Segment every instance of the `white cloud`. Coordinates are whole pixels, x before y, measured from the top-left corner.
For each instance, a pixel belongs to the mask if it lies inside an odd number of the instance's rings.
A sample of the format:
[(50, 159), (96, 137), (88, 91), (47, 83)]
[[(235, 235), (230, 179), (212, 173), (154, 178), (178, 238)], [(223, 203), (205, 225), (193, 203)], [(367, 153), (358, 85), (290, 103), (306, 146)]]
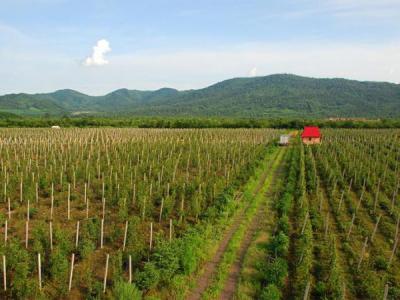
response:
[(257, 67), (253, 67), (249, 72), (249, 76), (253, 77), (257, 76)]
[[(0, 94), (15, 92), (37, 92), (52, 91), (63, 88), (70, 88), (95, 95), (105, 94), (118, 88), (143, 89), (155, 89), (167, 86), (182, 89), (201, 88), (228, 78), (249, 76), (249, 72), (252, 66), (256, 66), (258, 77), (261, 70), (269, 70), (264, 75), (276, 73), (290, 73), (314, 77), (341, 77), (362, 80), (400, 82), (400, 43), (373, 44), (363, 43), (340, 43), (320, 40), (295, 42), (241, 45), (217, 48), (202, 48), (171, 51), (157, 50), (136, 51), (135, 54), (113, 55), (112, 61), (103, 72), (96, 68), (81, 68), (71, 57), (57, 53), (36, 51), (27, 53), (22, 47), (19, 51), (0, 48), (0, 82)], [(42, 80), (49, 77), (52, 80)]]
[(97, 43), (93, 48), (93, 50), (92, 55), (86, 58), (83, 64), (86, 66), (100, 66), (108, 64), (110, 62), (105, 58), (105, 54), (111, 51), (110, 45), (108, 41), (104, 39), (100, 39), (102, 40), (97, 41)]

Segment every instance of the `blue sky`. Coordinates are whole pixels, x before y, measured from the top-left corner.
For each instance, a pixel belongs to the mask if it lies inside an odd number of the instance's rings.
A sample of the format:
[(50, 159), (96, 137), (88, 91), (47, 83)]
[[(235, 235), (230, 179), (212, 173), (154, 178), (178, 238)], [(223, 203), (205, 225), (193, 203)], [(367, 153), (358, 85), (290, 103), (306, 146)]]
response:
[(64, 88), (70, 88), (94, 95), (104, 94), (118, 88), (143, 89), (155, 89), (168, 86), (180, 89), (200, 88), (225, 79), (234, 77), (259, 76), (277, 73), (289, 73), (317, 77), (343, 77), (355, 79), (400, 82), (400, 0), (285, 0), (275, 1), (247, 0), (243, 1), (225, 0), (180, 1), (176, 0), (121, 1), (115, 0), (78, 1), (74, 0), (1, 0), (0, 13), (0, 94), (15, 92), (46, 92)]

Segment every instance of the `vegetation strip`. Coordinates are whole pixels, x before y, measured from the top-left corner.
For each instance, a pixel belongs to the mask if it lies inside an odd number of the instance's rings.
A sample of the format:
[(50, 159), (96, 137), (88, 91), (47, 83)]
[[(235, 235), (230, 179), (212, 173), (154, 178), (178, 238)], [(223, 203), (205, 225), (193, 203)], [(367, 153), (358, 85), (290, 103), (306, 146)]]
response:
[(270, 186), (275, 174), (276, 170), (281, 162), (284, 152), (280, 149), (278, 155), (269, 169), (269, 173), (264, 185), (257, 195), (254, 195), (254, 198), (250, 198), (251, 204), (244, 214), (243, 219), (238, 229), (230, 242), (221, 262), (218, 267), (211, 284), (203, 296), (202, 299), (214, 299), (218, 297), (223, 290), (231, 268), (235, 260), (239, 258), (238, 254), (244, 235), (251, 224), (251, 223), (261, 204), (265, 199), (265, 193)]

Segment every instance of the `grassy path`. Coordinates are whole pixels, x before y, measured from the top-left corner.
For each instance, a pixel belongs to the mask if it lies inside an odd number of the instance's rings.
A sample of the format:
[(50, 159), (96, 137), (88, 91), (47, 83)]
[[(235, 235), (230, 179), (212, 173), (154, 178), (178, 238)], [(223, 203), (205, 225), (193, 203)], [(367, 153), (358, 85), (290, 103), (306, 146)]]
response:
[[(237, 213), (231, 225), (226, 229), (214, 255), (203, 267), (204, 272), (197, 278), (195, 287), (187, 297), (188, 300), (196, 300), (201, 299), (206, 291), (212, 284), (218, 271), (218, 267), (224, 259), (224, 255), (228, 248), (234, 235), (245, 220), (246, 211), (248, 210), (253, 201), (248, 201)], [(252, 194), (252, 200), (256, 197), (263, 188), (265, 184), (273, 175), (274, 171), (278, 165), (277, 160), (282, 157), (282, 152), (279, 148), (273, 156), (268, 160), (271, 167), (272, 168), (266, 169), (265, 168), (259, 178), (258, 183)]]
[(286, 152), (286, 147), (279, 154), (273, 167), (273, 172), (270, 173), (271, 178), (267, 181), (268, 189), (264, 197), (266, 199), (261, 204), (256, 215), (252, 219), (238, 250), (236, 258), (230, 269), (222, 292), (219, 299), (226, 300), (232, 299), (237, 289), (241, 271), (243, 267), (243, 263), (247, 252), (257, 232), (262, 227), (266, 214), (267, 216), (268, 205), (274, 193), (274, 188), (279, 177), (281, 177), (283, 170), (282, 158)]

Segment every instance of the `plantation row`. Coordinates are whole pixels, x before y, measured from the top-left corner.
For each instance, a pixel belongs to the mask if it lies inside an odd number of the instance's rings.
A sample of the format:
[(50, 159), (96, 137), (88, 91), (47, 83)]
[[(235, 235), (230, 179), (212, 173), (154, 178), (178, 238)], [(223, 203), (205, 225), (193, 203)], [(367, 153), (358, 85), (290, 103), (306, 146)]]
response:
[(142, 295), (162, 297), (174, 297), (187, 291), (189, 275), (196, 271), (210, 243), (218, 237), (219, 228), (223, 228), (237, 205), (235, 200), (240, 197), (239, 189), (248, 179), (268, 151), (267, 145), (276, 139), (279, 132), (272, 130), (157, 130), (135, 129), (74, 129), (58, 130), (36, 129), (0, 129), (0, 157), (1, 221), (4, 240), (0, 249), (3, 280), (1, 297), (22, 298), (76, 298), (122, 297), (119, 292), (138, 298)]
[[(270, 224), (261, 231), (266, 241), (260, 242), (256, 236), (242, 271), (242, 282), (239, 287), (237, 297), (241, 299), (386, 299), (400, 299), (400, 256), (399, 245), (400, 221), (399, 192), (400, 136), (398, 130), (325, 130), (322, 145), (304, 146), (298, 141), (293, 142), (287, 157), (283, 182), (276, 189), (274, 200), (266, 217), (273, 220), (265, 223)], [(258, 256), (255, 262), (251, 255)]]

